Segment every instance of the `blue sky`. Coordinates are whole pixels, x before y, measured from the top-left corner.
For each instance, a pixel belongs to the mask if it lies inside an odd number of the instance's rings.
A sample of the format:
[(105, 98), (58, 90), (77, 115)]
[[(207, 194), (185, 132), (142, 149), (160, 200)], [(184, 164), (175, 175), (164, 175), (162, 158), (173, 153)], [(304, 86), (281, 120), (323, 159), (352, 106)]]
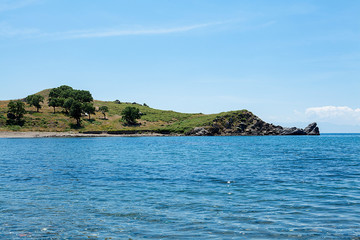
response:
[(266, 121), (287, 126), (305, 127), (308, 122), (317, 121), (323, 132), (360, 132), (360, 13), (360, 1), (355, 0), (339, 1), (331, 0), (303, 1), (270, 1), (172, 0), (140, 1), (134, 0), (94, 1), (82, 0), (0, 0), (0, 99), (11, 99), (20, 98), (46, 88), (56, 87), (65, 84), (80, 89), (90, 90), (96, 99), (144, 102), (155, 108), (187, 112), (215, 113), (229, 110), (248, 109)]

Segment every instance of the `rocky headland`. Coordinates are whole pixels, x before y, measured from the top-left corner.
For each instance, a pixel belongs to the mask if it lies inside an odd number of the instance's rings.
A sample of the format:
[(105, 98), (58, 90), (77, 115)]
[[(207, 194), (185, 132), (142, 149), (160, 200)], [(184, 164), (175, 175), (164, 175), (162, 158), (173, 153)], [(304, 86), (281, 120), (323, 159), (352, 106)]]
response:
[(186, 133), (186, 135), (193, 136), (252, 136), (275, 135), (320, 135), (319, 129), (316, 122), (310, 124), (304, 129), (294, 127), (288, 128), (271, 124), (265, 122), (255, 115), (248, 111), (242, 111), (240, 112), (234, 112), (224, 116), (216, 117), (209, 126), (195, 127), (190, 131)]

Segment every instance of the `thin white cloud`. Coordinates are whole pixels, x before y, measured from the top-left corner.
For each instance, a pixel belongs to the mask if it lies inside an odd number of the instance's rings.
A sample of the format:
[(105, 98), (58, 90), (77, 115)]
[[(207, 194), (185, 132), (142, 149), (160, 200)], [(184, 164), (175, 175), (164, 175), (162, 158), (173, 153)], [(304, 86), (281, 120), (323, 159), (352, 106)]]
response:
[(17, 29), (12, 27), (6, 23), (0, 23), (0, 37), (15, 37), (38, 38), (63, 39), (73, 39), (96, 38), (116, 37), (120, 36), (143, 35), (162, 35), (166, 34), (186, 32), (194, 30), (208, 27), (226, 23), (224, 22), (214, 22), (212, 23), (197, 24), (177, 27), (167, 28), (145, 28), (129, 29), (125, 30), (121, 29), (109, 29), (105, 30), (101, 29), (95, 30), (82, 30), (62, 32), (46, 33), (41, 31), (37, 29)]
[(29, 5), (31, 5), (38, 2), (38, 0), (0, 0), (0, 12), (8, 11), (17, 9), (25, 7)]
[[(118, 37), (122, 36), (143, 35), (162, 35), (176, 33), (187, 32), (210, 27), (218, 25), (222, 25), (230, 23), (239, 22), (236, 20), (226, 20), (228, 21), (213, 22), (181, 26), (163, 28), (165, 27), (135, 27), (124, 29), (120, 29), (116, 28), (108, 29), (76, 30), (71, 31), (57, 32), (43, 32), (37, 29), (16, 29), (5, 23), (0, 23), (0, 37), (14, 37), (37, 38), (44, 38), (56, 40), (71, 39), (99, 38)], [(271, 21), (248, 29), (244, 28), (244, 31), (267, 27), (277, 23), (275, 21)]]
[(178, 27), (168, 28), (148, 28), (124, 30), (119, 29), (97, 30), (85, 30), (75, 31), (63, 32), (44, 34), (40, 35), (40, 37), (45, 37), (45, 36), (58, 39), (73, 39), (92, 38), (96, 38), (115, 37), (120, 36), (143, 35), (158, 35), (175, 33), (186, 32), (211, 26), (221, 24), (223, 24), (219, 22), (212, 23), (198, 24)]
[(317, 121), (321, 121), (335, 124), (354, 125), (360, 125), (360, 108), (353, 109), (347, 106), (325, 106), (321, 107), (314, 107), (306, 109), (305, 114), (308, 118), (314, 119)]
[(19, 37), (17, 36), (25, 37), (29, 37), (34, 36), (41, 33), (40, 32), (40, 31), (36, 29), (17, 29), (12, 27), (8, 24), (3, 22), (0, 22), (0, 37)]

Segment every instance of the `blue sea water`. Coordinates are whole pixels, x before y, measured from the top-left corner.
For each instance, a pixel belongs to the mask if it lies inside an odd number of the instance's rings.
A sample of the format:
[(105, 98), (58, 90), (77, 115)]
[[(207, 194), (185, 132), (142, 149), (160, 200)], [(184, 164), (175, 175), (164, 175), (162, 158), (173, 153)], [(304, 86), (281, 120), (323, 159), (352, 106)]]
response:
[(0, 139), (0, 239), (194, 239), (360, 239), (360, 135), (324, 135), (320, 136), (212, 137), (147, 137)]

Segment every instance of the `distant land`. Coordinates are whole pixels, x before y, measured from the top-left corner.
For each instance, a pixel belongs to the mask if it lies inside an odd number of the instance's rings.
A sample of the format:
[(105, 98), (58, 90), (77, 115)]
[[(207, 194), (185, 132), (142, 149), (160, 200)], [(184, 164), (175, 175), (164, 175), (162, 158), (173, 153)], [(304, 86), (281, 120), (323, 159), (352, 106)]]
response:
[[(93, 104), (96, 110), (94, 114), (89, 117), (84, 114), (81, 119), (81, 126), (77, 126), (75, 120), (70, 118), (61, 107), (57, 107), (55, 113), (53, 107), (48, 106), (49, 96), (51, 89), (46, 89), (35, 94), (45, 97), (39, 112), (36, 111), (37, 109), (26, 104), (26, 113), (24, 116), (24, 124), (21, 126), (7, 124), (7, 106), (10, 101), (0, 101), (0, 132), (59, 132), (63, 133), (70, 132), (93, 135), (130, 135), (134, 134), (153, 135), (177, 135), (200, 136), (250, 136), (273, 135), (319, 135), (320, 133), (316, 123), (309, 124), (306, 128), (286, 128), (267, 123), (263, 121), (251, 112), (247, 110), (241, 110), (218, 113), (219, 114), (185, 113), (155, 109), (144, 104), (123, 102), (119, 101), (106, 101), (94, 100)], [(137, 120), (137, 124), (131, 125), (126, 125), (122, 120), (121, 112), (128, 106), (139, 108), (141, 114), (141, 118)], [(106, 120), (99, 110), (100, 106), (107, 106), (109, 111), (106, 114)]]

